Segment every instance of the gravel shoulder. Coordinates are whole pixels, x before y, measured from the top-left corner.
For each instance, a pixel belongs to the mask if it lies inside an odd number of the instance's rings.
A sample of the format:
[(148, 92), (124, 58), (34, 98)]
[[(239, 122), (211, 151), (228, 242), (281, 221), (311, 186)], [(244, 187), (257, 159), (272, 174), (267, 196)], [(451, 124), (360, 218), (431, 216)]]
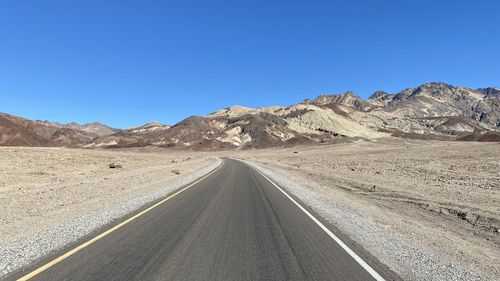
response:
[[(0, 212), (0, 277), (43, 256), (83, 237), (103, 226), (159, 198), (205, 174), (219, 165), (220, 161), (206, 153), (171, 150), (118, 150), (114, 151), (53, 148), (12, 148), (0, 147), (0, 208), (4, 211)], [(109, 168), (111, 162), (122, 168)]]
[(240, 152), (235, 157), (247, 160), (304, 202), (404, 278), (410, 280), (493, 280), (500, 275), (500, 178), (500, 144), (468, 143), (385, 139), (371, 142), (361, 141), (347, 144)]

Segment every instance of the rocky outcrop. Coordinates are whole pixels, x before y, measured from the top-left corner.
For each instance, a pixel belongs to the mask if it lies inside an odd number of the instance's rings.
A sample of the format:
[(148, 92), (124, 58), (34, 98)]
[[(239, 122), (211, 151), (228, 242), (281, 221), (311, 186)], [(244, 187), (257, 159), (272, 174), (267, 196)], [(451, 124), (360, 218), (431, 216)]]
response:
[(321, 95), (316, 98), (317, 99), (311, 100), (307, 100), (303, 103), (316, 105), (323, 106), (331, 104), (338, 104), (355, 108), (357, 110), (364, 111), (368, 111), (374, 108), (374, 104), (363, 100), (357, 95), (352, 92), (348, 91), (343, 94)]

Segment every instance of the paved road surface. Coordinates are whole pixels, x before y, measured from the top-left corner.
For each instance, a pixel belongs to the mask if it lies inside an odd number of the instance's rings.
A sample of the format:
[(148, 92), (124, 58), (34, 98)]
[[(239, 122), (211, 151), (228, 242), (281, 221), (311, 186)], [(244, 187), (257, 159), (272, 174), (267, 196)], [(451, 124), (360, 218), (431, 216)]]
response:
[[(246, 164), (235, 160), (225, 159), (224, 164), (214, 173), (167, 201), (93, 243), (36, 275), (32, 280), (184, 280), (188, 281), (203, 280), (376, 280), (343, 249), (315, 222), (267, 179)], [(34, 270), (37, 266), (23, 272), (18, 278)]]

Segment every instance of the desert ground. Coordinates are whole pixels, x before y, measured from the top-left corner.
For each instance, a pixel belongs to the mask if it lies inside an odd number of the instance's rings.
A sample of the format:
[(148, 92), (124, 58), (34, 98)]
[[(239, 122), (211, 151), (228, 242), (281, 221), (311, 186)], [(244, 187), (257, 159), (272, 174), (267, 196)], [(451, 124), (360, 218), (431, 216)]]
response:
[[(139, 196), (168, 185), (181, 176), (207, 165), (214, 160), (198, 153), (177, 151), (161, 152), (142, 152), (137, 150), (129, 151), (52, 148), (0, 147), (0, 209), (0, 244), (20, 239), (54, 227), (88, 213), (96, 211), (126, 199)], [(121, 166), (117, 168), (109, 168), (110, 163)], [(179, 176), (171, 171), (179, 170)]]
[[(200, 152), (157, 148), (108, 150), (0, 147), (0, 228), (0, 248), (15, 249), (12, 245), (44, 233), (57, 230), (61, 226), (91, 214), (173, 184), (185, 176), (185, 181), (192, 180), (210, 165), (215, 165), (217, 157), (226, 156), (242, 159), (273, 174), (276, 181), (367, 250), (406, 279), (423, 280), (430, 276), (460, 280), (487, 280), (500, 275), (500, 143), (490, 143), (430, 141), (387, 138), (374, 141), (357, 140), (352, 142), (317, 146), (212, 152)], [(1, 268), (5, 275), (17, 265), (11, 263)], [(109, 168), (111, 163), (122, 166), (117, 168)]]

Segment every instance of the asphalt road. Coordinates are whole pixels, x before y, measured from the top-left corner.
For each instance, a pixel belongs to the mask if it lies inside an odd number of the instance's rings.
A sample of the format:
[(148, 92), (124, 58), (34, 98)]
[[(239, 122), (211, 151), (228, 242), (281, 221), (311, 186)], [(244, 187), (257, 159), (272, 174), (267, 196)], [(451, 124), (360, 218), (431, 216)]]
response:
[[(172, 198), (73, 254), (34, 276), (32, 280), (244, 280), (375, 280), (373, 276), (332, 239), (330, 235), (266, 178), (249, 166), (236, 160), (225, 159), (224, 164), (214, 173)], [(35, 267), (22, 274), (30, 273)]]

